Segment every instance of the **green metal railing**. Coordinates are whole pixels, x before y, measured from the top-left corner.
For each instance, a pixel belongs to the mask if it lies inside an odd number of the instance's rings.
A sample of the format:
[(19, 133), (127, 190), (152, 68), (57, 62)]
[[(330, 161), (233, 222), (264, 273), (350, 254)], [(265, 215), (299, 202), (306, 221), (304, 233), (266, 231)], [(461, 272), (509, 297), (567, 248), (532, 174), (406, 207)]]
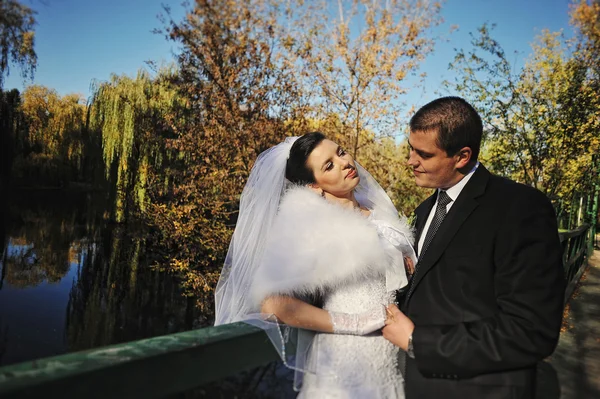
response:
[(585, 266), (587, 258), (591, 253), (589, 242), (593, 243), (594, 237), (592, 235), (593, 229), (590, 229), (590, 225), (585, 224), (575, 229), (570, 231), (559, 233), (560, 240), (563, 250), (563, 263), (567, 285), (564, 300), (565, 305), (569, 300), (585, 269), (584, 264)]
[(236, 323), (215, 327), (211, 327), (120, 344), (31, 361), (0, 368), (0, 398), (59, 398), (63, 399), (76, 398), (161, 398), (191, 389), (236, 373), (278, 360), (279, 356), (262, 330), (244, 323)]
[[(0, 398), (21, 398), (58, 397), (62, 399), (77, 398), (160, 398), (189, 390), (207, 383), (278, 360), (279, 356), (262, 330), (243, 323), (236, 323), (215, 327), (211, 327), (120, 344), (31, 361), (0, 368)], [(569, 283), (565, 297), (566, 303), (585, 268), (588, 241), (590, 237), (588, 224), (574, 230), (560, 233), (565, 271)]]

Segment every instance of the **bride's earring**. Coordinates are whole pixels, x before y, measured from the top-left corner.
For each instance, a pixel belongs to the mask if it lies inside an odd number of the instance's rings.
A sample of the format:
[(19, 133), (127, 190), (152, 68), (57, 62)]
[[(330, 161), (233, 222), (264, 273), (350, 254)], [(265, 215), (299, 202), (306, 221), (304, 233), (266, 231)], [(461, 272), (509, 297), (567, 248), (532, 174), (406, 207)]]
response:
[(325, 193), (323, 189), (321, 192), (321, 197), (324, 198), (325, 198)]

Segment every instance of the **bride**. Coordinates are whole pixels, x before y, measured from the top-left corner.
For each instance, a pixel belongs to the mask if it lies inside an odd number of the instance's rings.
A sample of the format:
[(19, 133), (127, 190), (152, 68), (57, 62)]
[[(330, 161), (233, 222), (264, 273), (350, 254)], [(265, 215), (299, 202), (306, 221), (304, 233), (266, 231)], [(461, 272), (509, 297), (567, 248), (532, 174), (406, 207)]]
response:
[[(377, 182), (338, 145), (317, 132), (290, 139), (264, 152), (257, 159), (241, 197), (239, 216), (216, 292), (216, 325), (243, 320), (264, 328), (280, 353), (285, 365), (296, 370), (296, 389), (301, 387), (300, 398), (404, 398), (403, 381), (400, 371), (399, 348), (384, 339), (380, 331), (386, 320), (386, 305), (394, 301), (394, 292), (407, 284), (406, 263), (409, 273), (416, 259), (412, 246), (413, 234), (406, 221), (400, 218), (390, 199)], [(286, 356), (286, 347), (297, 345), (294, 357)]]

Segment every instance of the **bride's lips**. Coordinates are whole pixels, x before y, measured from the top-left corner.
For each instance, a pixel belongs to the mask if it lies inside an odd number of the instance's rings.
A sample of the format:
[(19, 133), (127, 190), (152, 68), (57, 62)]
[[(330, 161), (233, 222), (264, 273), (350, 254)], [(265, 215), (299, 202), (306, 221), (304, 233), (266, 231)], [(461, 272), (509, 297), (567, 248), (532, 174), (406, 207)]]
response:
[(357, 174), (356, 169), (352, 169), (346, 176), (346, 178), (353, 178), (357, 176)]

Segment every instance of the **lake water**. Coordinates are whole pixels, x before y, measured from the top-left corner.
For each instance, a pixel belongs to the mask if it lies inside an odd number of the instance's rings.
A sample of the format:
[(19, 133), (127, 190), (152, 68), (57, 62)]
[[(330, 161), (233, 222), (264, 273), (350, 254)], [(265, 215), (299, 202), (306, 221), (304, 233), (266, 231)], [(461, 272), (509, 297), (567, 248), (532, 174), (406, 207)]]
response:
[[(146, 247), (142, 230), (129, 226), (107, 224), (103, 219), (105, 206), (98, 202), (99, 193), (67, 192), (56, 190), (23, 190), (12, 193), (0, 208), (0, 366), (81, 350), (203, 327), (213, 323), (196, 310), (193, 299), (183, 296), (176, 278), (166, 273), (153, 270), (149, 260), (150, 250)], [(291, 398), (296, 396), (292, 389), (293, 372), (276, 362), (191, 390), (189, 397), (202, 398), (227, 397)]]
[(110, 225), (103, 220), (104, 209), (97, 202), (99, 194), (53, 190), (22, 190), (11, 192), (3, 205), (0, 234), (0, 366), (79, 350), (181, 331), (202, 326), (205, 321), (195, 313), (192, 299), (183, 296), (176, 279), (166, 273), (153, 270), (149, 263), (143, 235), (130, 226)]

